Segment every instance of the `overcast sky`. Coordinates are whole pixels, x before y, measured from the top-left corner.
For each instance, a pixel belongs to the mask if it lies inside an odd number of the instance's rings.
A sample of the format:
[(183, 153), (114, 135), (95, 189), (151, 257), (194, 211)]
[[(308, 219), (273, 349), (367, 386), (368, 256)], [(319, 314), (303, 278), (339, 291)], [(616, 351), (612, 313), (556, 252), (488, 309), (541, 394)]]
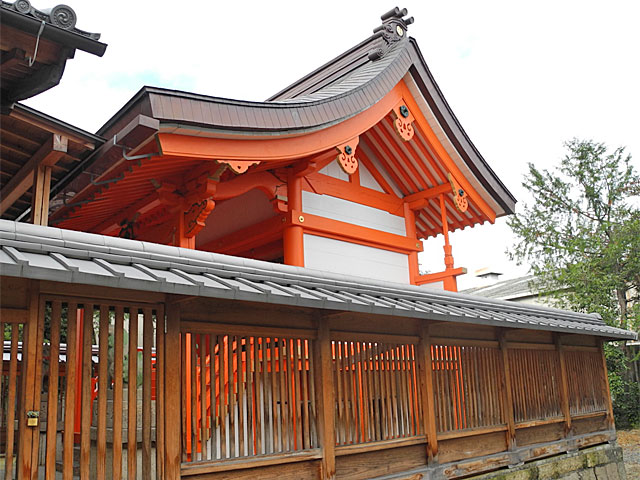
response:
[[(640, 165), (640, 1), (461, 1), (433, 2), (424, 0), (403, 2), (415, 20), (408, 33), (416, 38), (431, 71), (460, 122), (485, 159), (521, 203), (528, 200), (520, 184), (528, 161), (540, 167), (552, 167), (563, 155), (563, 142), (572, 138), (593, 139), (613, 146), (625, 146)], [(78, 16), (77, 28), (102, 33), (102, 40), (109, 45), (102, 59), (79, 51), (68, 63), (60, 86), (25, 102), (29, 105), (93, 133), (145, 84), (231, 98), (261, 101), (369, 36), (380, 21), (379, 16), (396, 5), (387, 1), (268, 1), (200, 2), (67, 0)], [(513, 240), (503, 220), (455, 233), (451, 238), (456, 266), (468, 267), (469, 273), (486, 266), (512, 276), (527, 272), (508, 262), (504, 252)], [(443, 267), (441, 239), (430, 240), (421, 259), (423, 267), (435, 272)], [(56, 2), (32, 0), (36, 8), (52, 7)], [(470, 274), (460, 279), (461, 288), (474, 284)]]

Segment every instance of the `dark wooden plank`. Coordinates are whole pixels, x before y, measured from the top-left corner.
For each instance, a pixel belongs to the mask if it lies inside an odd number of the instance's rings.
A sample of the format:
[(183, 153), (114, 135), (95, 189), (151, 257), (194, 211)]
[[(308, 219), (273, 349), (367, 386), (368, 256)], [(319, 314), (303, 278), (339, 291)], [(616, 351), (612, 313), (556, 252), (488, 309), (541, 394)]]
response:
[(228, 432), (229, 444), (228, 458), (234, 458), (238, 456), (238, 451), (236, 447), (236, 439), (235, 404), (236, 395), (235, 397), (236, 381), (234, 371), (234, 348), (237, 348), (237, 337), (229, 335), (228, 338), (227, 352), (228, 390), (229, 426)]
[(165, 412), (165, 365), (166, 361), (165, 352), (165, 315), (164, 308), (158, 306), (156, 312), (156, 412), (156, 478), (165, 479), (164, 471), (165, 461), (165, 422), (164, 418)]
[(434, 400), (434, 383), (432, 366), (431, 345), (429, 334), (429, 327), (426, 323), (421, 326), (420, 337), (420, 342), (418, 348), (418, 356), (420, 379), (420, 385), (422, 402), (424, 410), (424, 425), (423, 427), (427, 437), (427, 454), (429, 463), (438, 461), (438, 446)]
[(127, 434), (127, 480), (135, 479), (137, 475), (137, 368), (138, 316), (138, 308), (131, 306), (129, 310), (128, 362), (128, 411)]
[(98, 394), (97, 443), (97, 458), (96, 471), (98, 479), (106, 479), (106, 449), (107, 433), (106, 429), (107, 409), (108, 371), (108, 359), (109, 315), (109, 307), (105, 304), (100, 305), (99, 330), (99, 349)]
[(320, 478), (324, 480), (336, 478), (335, 448), (336, 442), (336, 435), (334, 422), (335, 400), (334, 382), (331, 381), (334, 369), (330, 333), (327, 322), (319, 318), (318, 338), (314, 346), (314, 361), (316, 367), (313, 380), (315, 384), (319, 440), (322, 451), (322, 458)]
[(181, 391), (176, 387), (182, 383), (181, 367), (184, 357), (181, 356), (180, 333), (180, 308), (178, 303), (167, 303), (167, 322), (164, 348), (166, 358), (172, 360), (167, 362), (164, 370), (165, 378), (165, 384), (175, 388), (166, 388), (165, 395), (165, 405), (166, 411), (164, 416), (165, 422), (165, 461), (164, 470), (166, 479), (180, 479), (181, 449), (181, 423), (180, 404)]
[(152, 371), (151, 364), (151, 356), (154, 336), (153, 317), (152, 309), (148, 307), (144, 309), (143, 338), (143, 352), (142, 365), (143, 381), (142, 404), (142, 478), (146, 479), (151, 477), (151, 429), (152, 425), (151, 406), (151, 375)]
[(114, 480), (120, 480), (122, 476), (122, 436), (123, 382), (123, 352), (124, 322), (124, 310), (122, 306), (116, 306), (115, 311), (114, 338), (114, 376), (113, 399), (113, 443), (112, 474)]
[[(55, 480), (56, 470), (56, 445), (58, 401), (59, 363), (61, 312), (61, 301), (53, 301), (51, 305), (49, 371), (47, 405), (46, 457), (45, 460), (45, 474), (47, 479)], [(1, 327), (0, 332), (4, 333)]]
[(219, 416), (219, 407), (216, 398), (216, 385), (217, 380), (216, 369), (216, 350), (219, 338), (217, 335), (211, 334), (209, 337), (209, 360), (210, 358), (209, 370), (210, 400), (209, 398), (210, 406), (211, 446), (211, 459), (217, 459), (217, 440), (218, 442), (217, 428)]
[[(74, 432), (75, 406), (77, 379), (77, 371), (78, 367), (75, 354), (68, 354), (66, 360), (65, 410), (64, 419), (63, 454), (63, 480), (72, 480), (73, 475), (74, 443)], [(75, 303), (69, 301), (67, 311), (67, 348), (76, 351), (76, 346), (78, 341), (77, 320), (78, 311)]]
[(207, 335), (201, 334), (203, 335), (198, 335), (199, 356), (200, 374), (199, 380), (200, 386), (200, 430), (201, 454), (201, 459), (204, 460), (208, 458), (208, 455), (206, 451), (206, 442), (208, 441), (209, 435), (207, 427), (207, 404), (206, 375), (207, 371), (206, 364), (206, 354), (207, 356), (206, 341)]
[[(11, 326), (11, 344), (9, 366), (7, 401), (6, 422), (7, 427), (6, 432), (5, 469), (5, 480), (10, 480), (13, 476), (14, 452), (15, 426), (15, 417), (16, 409), (14, 408), (18, 384), (17, 379), (17, 372), (18, 358), (17, 360), (19, 337), (19, 324), (13, 323)], [(16, 468), (21, 467), (17, 463)]]
[(81, 414), (80, 441), (80, 478), (88, 480), (90, 475), (91, 441), (91, 418), (92, 404), (91, 400), (92, 366), (93, 317), (93, 305), (85, 301), (84, 308), (84, 313), (82, 333), (82, 362), (81, 373), (82, 377), (81, 402), (82, 407)]
[(501, 330), (499, 339), (502, 356), (504, 377), (501, 380), (500, 384), (502, 393), (506, 407), (506, 413), (507, 430), (506, 437), (507, 447), (510, 451), (515, 448), (515, 424), (513, 406), (512, 383), (510, 365), (508, 351), (508, 345), (505, 336), (505, 331)]

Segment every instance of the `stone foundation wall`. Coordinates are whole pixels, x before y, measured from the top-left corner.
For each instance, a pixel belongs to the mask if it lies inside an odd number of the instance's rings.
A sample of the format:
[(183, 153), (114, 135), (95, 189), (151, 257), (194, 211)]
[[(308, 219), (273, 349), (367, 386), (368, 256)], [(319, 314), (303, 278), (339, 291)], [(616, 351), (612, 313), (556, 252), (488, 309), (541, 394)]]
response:
[(486, 474), (475, 476), (469, 478), (475, 480), (543, 480), (549, 479), (562, 480), (627, 480), (621, 448), (614, 444), (605, 444), (570, 453), (547, 458), (515, 467)]

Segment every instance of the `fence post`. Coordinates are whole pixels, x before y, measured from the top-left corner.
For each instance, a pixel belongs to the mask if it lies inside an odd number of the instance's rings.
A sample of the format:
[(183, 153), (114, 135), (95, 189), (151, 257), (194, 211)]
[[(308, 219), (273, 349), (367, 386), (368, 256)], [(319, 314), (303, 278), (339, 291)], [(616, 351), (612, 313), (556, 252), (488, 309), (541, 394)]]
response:
[[(166, 480), (180, 480), (181, 452), (181, 388), (181, 370), (180, 317), (180, 308), (178, 303), (167, 303), (166, 308), (166, 329), (164, 347), (164, 357), (169, 360), (165, 363), (164, 371), (165, 375), (164, 404), (165, 409), (164, 416), (165, 423), (164, 434), (165, 440), (164, 471)], [(159, 325), (158, 330), (161, 335), (164, 331), (164, 325)]]
[(429, 325), (426, 323), (422, 323), (420, 333), (420, 339), (418, 347), (419, 351), (418, 359), (421, 373), (420, 378), (421, 394), (423, 401), (423, 410), (424, 428), (427, 439), (427, 451), (428, 461), (430, 464), (438, 462), (438, 445), (435, 415), (435, 400), (433, 388), (433, 379), (431, 349), (431, 342), (429, 334)]
[(39, 436), (39, 428), (27, 428), (26, 412), (29, 410), (40, 411), (40, 391), (41, 387), (38, 381), (41, 369), (38, 365), (42, 358), (42, 349), (44, 325), (44, 314), (39, 296), (39, 283), (36, 279), (29, 282), (28, 305), (28, 320), (23, 329), (21, 377), (17, 411), (18, 415), (18, 438), (16, 466), (17, 479), (36, 479), (38, 474), (37, 459)]
[(505, 411), (507, 426), (507, 436), (506, 441), (508, 450), (514, 450), (516, 445), (514, 412), (512, 391), (510, 367), (508, 352), (508, 347), (505, 335), (506, 334), (505, 330), (500, 330), (499, 335), (499, 344), (502, 355), (503, 362), (504, 374), (502, 381), (500, 383), (500, 387), (502, 391), (506, 411)]
[(604, 341), (600, 339), (598, 347), (600, 351), (602, 362), (603, 373), (602, 377), (603, 383), (603, 389), (606, 395), (607, 401), (607, 420), (609, 429), (611, 430), (615, 429), (615, 421), (613, 413), (612, 399), (611, 397), (607, 366), (604, 351)]
[(336, 475), (335, 458), (335, 426), (334, 421), (335, 399), (335, 392), (333, 378), (333, 362), (332, 347), (329, 328), (327, 320), (318, 315), (316, 318), (317, 322), (318, 336), (314, 350), (315, 357), (314, 362), (316, 366), (314, 382), (315, 382), (316, 402), (318, 409), (318, 427), (319, 439), (322, 450), (321, 480), (334, 480)]

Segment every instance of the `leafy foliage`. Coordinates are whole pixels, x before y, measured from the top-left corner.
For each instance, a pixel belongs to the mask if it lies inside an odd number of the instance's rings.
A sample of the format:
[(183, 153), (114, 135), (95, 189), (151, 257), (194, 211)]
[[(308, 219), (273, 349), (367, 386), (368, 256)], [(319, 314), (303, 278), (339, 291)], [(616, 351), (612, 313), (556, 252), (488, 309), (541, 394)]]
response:
[[(575, 140), (565, 143), (568, 153), (554, 170), (539, 170), (531, 163), (523, 184), (532, 197), (532, 203), (524, 205), (522, 212), (511, 217), (508, 223), (518, 238), (509, 255), (520, 263), (527, 261), (536, 277), (540, 290), (557, 306), (583, 312), (600, 314), (607, 324), (626, 329), (640, 330), (640, 176), (634, 167), (630, 156), (624, 154), (624, 148), (618, 148), (611, 152), (603, 143)], [(609, 345), (606, 350), (611, 390), (618, 425), (629, 426), (640, 422), (640, 386), (629, 372), (630, 352), (626, 351), (624, 345)]]
[(519, 262), (528, 261), (544, 290), (554, 297), (558, 305), (579, 311), (599, 313), (609, 325), (638, 330), (640, 326), (640, 210), (640, 176), (622, 147), (610, 152), (605, 145), (591, 141), (579, 141), (575, 139), (565, 144), (569, 152), (554, 171), (539, 170), (531, 163), (523, 184), (533, 197), (533, 203), (525, 205), (522, 212), (511, 217), (508, 224), (519, 238), (509, 256)]

